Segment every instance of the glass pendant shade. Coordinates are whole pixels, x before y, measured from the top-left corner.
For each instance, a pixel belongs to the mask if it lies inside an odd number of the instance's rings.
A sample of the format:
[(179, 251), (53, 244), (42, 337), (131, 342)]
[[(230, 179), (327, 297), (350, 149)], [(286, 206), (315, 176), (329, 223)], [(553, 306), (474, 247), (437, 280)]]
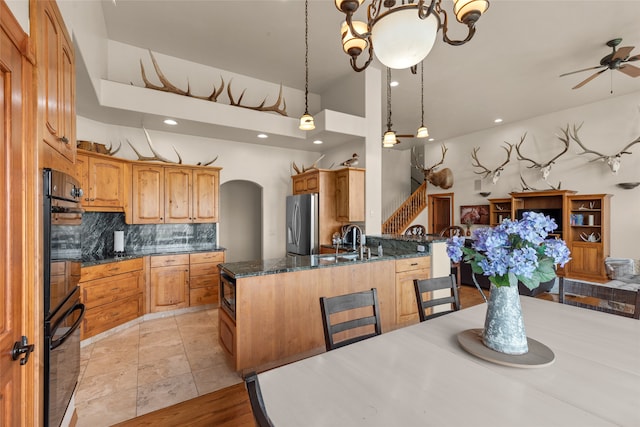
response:
[(488, 9), (489, 5), (489, 1), (485, 0), (454, 0), (454, 14), (456, 15), (456, 19), (463, 24), (465, 21), (465, 16), (470, 13), (474, 13), (475, 17), (474, 22)]
[(429, 135), (427, 127), (423, 126), (419, 127), (416, 134), (416, 138), (427, 138)]
[[(366, 39), (362, 39), (354, 36), (346, 22), (344, 22), (341, 27), (342, 41), (344, 52), (350, 55), (358, 55), (367, 48), (368, 43)], [(352, 21), (352, 24), (356, 32), (360, 34), (364, 34), (368, 32), (368, 28), (366, 23), (361, 21)]]
[(439, 26), (439, 21), (434, 13), (424, 19), (419, 19), (416, 8), (409, 8), (392, 12), (375, 22), (371, 30), (371, 38), (375, 54), (379, 61), (388, 68), (399, 69), (408, 68), (420, 62), (428, 55), (434, 44)]
[(301, 130), (305, 130), (306, 131), (315, 129), (315, 126), (313, 117), (307, 113), (305, 113), (300, 119), (299, 129)]
[(383, 138), (383, 147), (385, 148), (389, 148), (394, 146), (397, 142), (395, 132), (394, 132), (390, 130), (386, 132), (385, 131)]

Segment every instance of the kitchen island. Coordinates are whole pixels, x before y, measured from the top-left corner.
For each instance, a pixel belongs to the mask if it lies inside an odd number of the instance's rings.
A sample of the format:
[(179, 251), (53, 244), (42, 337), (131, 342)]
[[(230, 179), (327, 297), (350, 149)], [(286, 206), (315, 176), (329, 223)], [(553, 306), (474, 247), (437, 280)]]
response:
[[(277, 259), (219, 264), (221, 274), (219, 322), (219, 340), (233, 369), (245, 373), (255, 370), (260, 371), (324, 352), (325, 346), (319, 300), (323, 295), (328, 297), (377, 288), (383, 333), (417, 322), (417, 308), (412, 280), (449, 275), (450, 265), (443, 239), (435, 236), (398, 246), (392, 237), (387, 236), (383, 238), (384, 256), (376, 256), (376, 249), (372, 249), (374, 256), (370, 259), (327, 259), (326, 256), (295, 256)], [(368, 237), (369, 242), (376, 241)]]

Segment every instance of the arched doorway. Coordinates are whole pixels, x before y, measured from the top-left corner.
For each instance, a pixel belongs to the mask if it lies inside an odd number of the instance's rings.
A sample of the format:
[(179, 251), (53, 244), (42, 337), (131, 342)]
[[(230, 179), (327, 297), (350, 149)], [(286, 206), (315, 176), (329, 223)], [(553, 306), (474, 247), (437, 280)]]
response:
[(220, 184), (220, 216), (218, 234), (218, 244), (226, 248), (225, 261), (232, 262), (262, 259), (263, 213), (263, 206), (262, 202), (263, 190), (261, 186), (250, 181), (234, 180)]

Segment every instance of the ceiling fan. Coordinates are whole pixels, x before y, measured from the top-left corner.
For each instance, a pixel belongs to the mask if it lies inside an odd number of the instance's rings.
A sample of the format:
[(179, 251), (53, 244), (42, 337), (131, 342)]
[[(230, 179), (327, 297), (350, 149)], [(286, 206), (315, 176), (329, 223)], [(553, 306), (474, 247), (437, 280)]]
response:
[(600, 65), (562, 74), (559, 76), (561, 77), (585, 71), (603, 68), (602, 70), (596, 72), (572, 88), (573, 89), (578, 89), (609, 69), (610, 70), (617, 70), (631, 77), (640, 77), (640, 68), (630, 64), (628, 62), (640, 60), (640, 55), (637, 55), (629, 57), (630, 52), (634, 49), (634, 46), (628, 46), (617, 49), (622, 40), (620, 37), (607, 42), (606, 45), (612, 48), (613, 52), (600, 60)]

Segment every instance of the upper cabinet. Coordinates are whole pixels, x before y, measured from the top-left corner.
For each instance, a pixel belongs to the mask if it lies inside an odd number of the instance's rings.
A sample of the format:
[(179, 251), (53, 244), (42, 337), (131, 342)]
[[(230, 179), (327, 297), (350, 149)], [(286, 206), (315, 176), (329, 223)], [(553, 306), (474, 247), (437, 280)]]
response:
[(336, 193), (336, 219), (339, 221), (348, 222), (365, 221), (365, 196), (364, 192), (365, 184), (365, 169), (347, 168), (335, 171)]
[(125, 171), (125, 162), (116, 158), (104, 156), (96, 154), (82, 154), (78, 153), (76, 161), (76, 166), (84, 194), (81, 201), (84, 208), (90, 211), (122, 211), (126, 203), (125, 184), (126, 180)]
[[(73, 163), (76, 157), (75, 118), (75, 57), (72, 42), (55, 1), (41, 0), (32, 2), (35, 6), (32, 16), (31, 27), (35, 33), (36, 39), (38, 86), (37, 94), (38, 98), (38, 138), (45, 143), (64, 158)], [(56, 167), (56, 156), (52, 155), (49, 159), (45, 159), (46, 166)]]
[(318, 193), (320, 192), (320, 184), (321, 174), (326, 175), (330, 171), (323, 171), (316, 169), (292, 176), (293, 194)]
[(218, 221), (219, 182), (219, 168), (174, 167), (170, 166), (148, 165), (135, 164), (132, 168), (132, 224), (183, 223), (201, 223)]

